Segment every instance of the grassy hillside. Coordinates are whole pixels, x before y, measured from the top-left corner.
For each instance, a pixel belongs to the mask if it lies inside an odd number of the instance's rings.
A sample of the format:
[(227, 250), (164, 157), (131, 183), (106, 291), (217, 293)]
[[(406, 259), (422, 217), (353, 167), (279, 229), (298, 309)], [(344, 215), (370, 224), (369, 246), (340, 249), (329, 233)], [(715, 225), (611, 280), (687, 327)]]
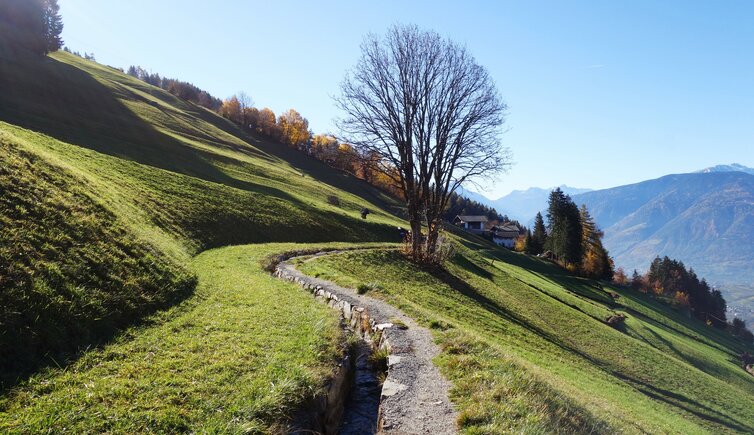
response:
[[(383, 241), (395, 240), (394, 202), (367, 184), (276, 143), (248, 136), (223, 118), (114, 70), (61, 52), (45, 58), (0, 58), (0, 335), (2, 373), (0, 432), (55, 430), (132, 432), (150, 430), (267, 431), (284, 423), (297, 403), (317, 393), (329, 375), (341, 339), (336, 316), (290, 286), (279, 285), (258, 267), (259, 258), (272, 252), (251, 247), (199, 253), (211, 248), (260, 242)], [(366, 221), (358, 215), (364, 206), (373, 212)], [(339, 197), (339, 206), (327, 202), (330, 195)]]
[[(689, 319), (646, 296), (569, 276), (549, 263), (468, 240), (445, 272), (425, 271), (403, 260), (397, 252), (380, 250), (344, 253), (304, 263), (306, 272), (354, 287), (368, 282), (374, 295), (389, 300), (433, 328), (444, 351), (438, 362), (455, 386), (452, 395), (460, 406), (462, 427), (469, 433), (534, 432), (649, 432), (658, 433), (751, 432), (754, 428), (754, 379), (740, 368), (737, 356), (745, 349), (728, 335)], [(603, 322), (612, 313), (624, 313), (628, 316), (623, 330), (616, 330)], [(616, 300), (608, 292), (620, 295)]]
[(0, 362), (1, 383), (7, 382), (42, 363), (60, 364), (79, 346), (96, 344), (109, 338), (117, 329), (143, 314), (168, 305), (193, 289), (196, 282), (185, 266), (140, 240), (110, 212), (95, 201), (91, 191), (74, 177), (29, 151), (10, 134), (0, 131), (0, 220), (0, 316), (2, 328), (0, 347), (4, 350)]
[(337, 316), (326, 305), (313, 303), (309, 295), (296, 286), (273, 278), (259, 267), (259, 261), (271, 254), (301, 246), (288, 244), (229, 247), (203, 252), (189, 264), (199, 283), (194, 295), (177, 306), (148, 318), (144, 325), (128, 329), (111, 344), (90, 352), (65, 370), (49, 370), (33, 377), (0, 400), (0, 433), (38, 433), (47, 431), (81, 433), (127, 433), (192, 431), (202, 433), (250, 433), (277, 432), (303, 401), (321, 392), (322, 380), (331, 374), (331, 368), (342, 342)]
[[(114, 70), (64, 53), (42, 58), (0, 58), (0, 338), (3, 386), (0, 392), (0, 432), (257, 432), (281, 431), (298, 405), (320, 392), (344, 340), (334, 313), (294, 286), (271, 278), (259, 265), (271, 254), (304, 247), (377, 246), (396, 240), (397, 204), (370, 186), (280, 144), (247, 135), (219, 116)], [(737, 365), (738, 343), (641, 295), (568, 276), (551, 264), (506, 252), (478, 240), (467, 240), (444, 274), (417, 268), (389, 249), (352, 252), (305, 263), (306, 270), (351, 285), (365, 284), (433, 329), (444, 351), (437, 362), (454, 384), (453, 396), (461, 412), (460, 425), (470, 433), (531, 432), (751, 432), (754, 428), (754, 382)], [(621, 332), (602, 323), (615, 311), (629, 316)], [(372, 210), (367, 221), (358, 216), (364, 206)], [(328, 196), (338, 196), (339, 206), (328, 203)]]

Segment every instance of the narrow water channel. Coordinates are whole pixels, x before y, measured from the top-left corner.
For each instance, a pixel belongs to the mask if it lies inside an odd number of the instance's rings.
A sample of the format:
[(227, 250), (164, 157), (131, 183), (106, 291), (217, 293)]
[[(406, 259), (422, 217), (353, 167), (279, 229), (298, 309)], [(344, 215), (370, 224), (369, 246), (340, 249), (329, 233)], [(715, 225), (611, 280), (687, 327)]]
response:
[(345, 406), (343, 421), (339, 433), (341, 435), (356, 435), (373, 434), (377, 433), (379, 402), (380, 404), (381, 386), (378, 378), (379, 374), (370, 360), (371, 350), (371, 345), (362, 339), (357, 346), (356, 353), (356, 364), (353, 383), (349, 397)]

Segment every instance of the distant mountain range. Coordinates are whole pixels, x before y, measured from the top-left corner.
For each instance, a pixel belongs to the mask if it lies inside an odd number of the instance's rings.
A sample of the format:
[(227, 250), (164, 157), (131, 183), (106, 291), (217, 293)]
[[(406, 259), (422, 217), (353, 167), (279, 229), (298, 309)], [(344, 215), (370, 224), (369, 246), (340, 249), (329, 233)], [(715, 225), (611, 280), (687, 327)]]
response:
[[(738, 164), (713, 166), (693, 173), (669, 175), (656, 179), (629, 185), (600, 190), (576, 189), (560, 186), (563, 191), (571, 195), (577, 204), (586, 204), (595, 219), (605, 233), (604, 243), (618, 264), (629, 272), (635, 269), (644, 271), (655, 256), (668, 256), (681, 260), (713, 284), (721, 287), (735, 312), (754, 325), (754, 169)], [(515, 191), (495, 201), (487, 199), (485, 203), (525, 224), (530, 222), (537, 211), (545, 210), (550, 189), (531, 188), (523, 191)], [(473, 199), (483, 203), (484, 197), (478, 194)]]
[(712, 167), (706, 168), (696, 172), (702, 173), (725, 172), (742, 172), (754, 175), (754, 168), (750, 168), (736, 163), (728, 165), (717, 165)]
[(645, 270), (656, 255), (680, 259), (713, 284), (721, 287), (734, 311), (752, 323), (754, 319), (754, 169), (734, 164), (717, 166), (693, 173), (670, 175), (640, 183), (576, 195), (573, 199), (578, 204), (586, 204), (594, 217), (605, 232), (605, 244), (618, 265), (629, 271), (634, 269)]
[[(508, 194), (495, 200), (490, 199), (483, 195), (472, 191), (462, 189), (459, 194), (485, 205), (495, 208), (498, 212), (518, 221), (525, 225), (530, 225), (533, 221), (537, 213), (546, 209), (548, 197), (550, 193), (556, 187), (548, 188), (543, 188), (533, 187), (525, 190), (515, 190)], [(591, 191), (591, 189), (571, 187), (564, 185), (559, 186), (562, 191), (570, 195), (575, 195)]]

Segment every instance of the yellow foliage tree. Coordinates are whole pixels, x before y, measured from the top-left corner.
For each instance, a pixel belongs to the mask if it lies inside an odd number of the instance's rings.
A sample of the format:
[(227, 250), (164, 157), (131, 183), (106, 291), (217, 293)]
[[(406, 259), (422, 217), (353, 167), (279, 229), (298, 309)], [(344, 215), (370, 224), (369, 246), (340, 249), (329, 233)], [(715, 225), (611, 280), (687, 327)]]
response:
[(241, 105), (237, 97), (234, 95), (224, 100), (220, 110), (221, 115), (226, 118), (234, 122), (239, 123), (242, 121), (242, 112)]
[(683, 307), (688, 307), (690, 303), (688, 294), (680, 291), (676, 291), (673, 298), (675, 304), (676, 304)]
[(333, 164), (337, 159), (337, 155), (339, 143), (334, 137), (328, 135), (318, 134), (313, 137), (312, 140), (311, 152), (314, 157), (329, 164)]
[(277, 127), (275, 113), (270, 109), (266, 107), (259, 111), (258, 115), (257, 128), (256, 126), (257, 132), (269, 136), (274, 136), (277, 131)]
[(281, 132), (282, 141), (287, 144), (297, 148), (301, 148), (308, 143), (311, 136), (309, 129), (308, 120), (301, 115), (300, 113), (293, 109), (289, 109), (288, 111), (280, 115), (277, 123)]

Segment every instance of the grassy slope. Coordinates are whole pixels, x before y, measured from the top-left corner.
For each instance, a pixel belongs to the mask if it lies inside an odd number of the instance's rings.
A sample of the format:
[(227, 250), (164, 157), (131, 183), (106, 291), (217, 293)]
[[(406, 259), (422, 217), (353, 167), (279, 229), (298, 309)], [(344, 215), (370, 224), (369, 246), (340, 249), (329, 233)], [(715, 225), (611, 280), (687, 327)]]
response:
[(111, 213), (92, 199), (88, 190), (75, 179), (25, 149), (12, 135), (0, 130), (0, 211), (0, 315), (1, 323), (0, 346), (4, 351), (0, 361), (0, 383), (6, 382), (36, 366), (43, 352), (46, 362), (63, 363), (67, 354), (77, 347), (105, 342), (120, 328), (140, 316), (170, 304), (193, 289), (195, 281), (183, 263), (164, 255), (147, 243), (133, 238), (132, 233)]
[(65, 370), (50, 370), (34, 376), (20, 389), (0, 400), (0, 432), (39, 433), (49, 429), (74, 433), (95, 432), (125, 433), (194, 431), (204, 433), (269, 432), (300, 403), (320, 390), (321, 380), (327, 376), (341, 340), (337, 317), (324, 305), (312, 303), (311, 297), (295, 286), (278, 280), (261, 270), (259, 261), (270, 254), (295, 248), (301, 245), (248, 245), (211, 250), (198, 255), (189, 266), (199, 276), (199, 286), (192, 297), (169, 310), (161, 312), (148, 319), (144, 325), (129, 329), (113, 343), (87, 354)]
[[(454, 384), (453, 398), (460, 404), (462, 426), (470, 433), (496, 433), (506, 431), (552, 432), (614, 431), (691, 433), (728, 431), (747, 432), (754, 430), (754, 379), (738, 366), (737, 356), (743, 349), (726, 335), (686, 318), (673, 310), (642, 295), (607, 287), (603, 290), (590, 281), (571, 277), (545, 262), (468, 241), (443, 276), (427, 273), (402, 260), (397, 253), (386, 251), (351, 252), (306, 263), (306, 271), (353, 286), (377, 280), (377, 295), (392, 301), (437, 330), (437, 338), (444, 351), (438, 362)], [(601, 322), (614, 311), (628, 314), (624, 333), (613, 329)], [(622, 296), (614, 301), (607, 291), (615, 291)]]
[[(385, 210), (395, 204), (368, 185), (281, 145), (246, 136), (225, 119), (106, 67), (61, 52), (45, 59), (8, 59), (0, 56), (0, 161), (2, 186), (0, 273), (4, 299), (0, 335), (9, 340), (27, 336), (42, 337), (29, 348), (4, 347), (3, 363), (22, 361), (26, 370), (47, 364), (61, 364), (61, 369), (43, 369), (26, 380), (4, 370), (6, 388), (0, 400), (0, 426), (6, 431), (31, 431), (54, 424), (53, 428), (98, 428), (120, 432), (188, 428), (228, 430), (269, 429), (286, 418), (289, 409), (323, 383), (338, 343), (336, 316), (285, 286), (274, 285), (255, 263), (263, 248), (226, 248), (192, 257), (209, 248), (248, 243), (391, 240), (397, 220)], [(35, 311), (27, 310), (25, 322), (8, 321), (31, 299)], [(5, 278), (22, 263), (25, 284)], [(178, 307), (144, 318), (155, 309), (177, 301), (188, 296)], [(76, 353), (111, 337), (116, 341), (99, 349)], [(358, 216), (362, 206), (374, 211), (366, 222)], [(328, 205), (327, 195), (339, 196), (340, 206)], [(310, 351), (292, 352), (295, 345), (304, 343)], [(279, 309), (276, 301), (291, 305)]]
[[(19, 192), (0, 211), (6, 233), (40, 243), (38, 251), (58, 256), (27, 255), (27, 273), (37, 282), (44, 282), (48, 266), (60, 264), (65, 245), (49, 244), (83, 221), (106, 242), (72, 252), (70, 273), (46, 292), (46, 301), (69, 301), (84, 260), (147, 264), (140, 269), (112, 267), (112, 272), (135, 284), (127, 302), (134, 305), (153, 293), (167, 302), (180, 285), (148, 287), (149, 280), (199, 278), (195, 292), (174, 307), (142, 319), (150, 307), (124, 315), (117, 328), (136, 322), (110, 344), (87, 352), (64, 369), (45, 369), (0, 396), (0, 428), (5, 432), (31, 432), (45, 428), (129, 432), (150, 430), (265, 431), (278, 426), (300, 400), (318, 389), (340, 342), (334, 315), (289, 285), (275, 281), (258, 269), (257, 259), (302, 244), (225, 247), (195, 255), (208, 248), (247, 243), (391, 240), (397, 220), (385, 211), (395, 205), (369, 186), (284, 147), (243, 135), (231, 124), (209, 112), (108, 68), (63, 53), (41, 60), (0, 61), (0, 115), (1, 163), (25, 169), (0, 173), (3, 189)], [(643, 297), (623, 292), (617, 303), (589, 282), (565, 276), (548, 264), (471, 244), (455, 261), (443, 282), (387, 253), (345, 253), (340, 264), (325, 258), (307, 266), (351, 285), (380, 279), (384, 295), (429, 325), (439, 326), (437, 336), (445, 351), (438, 361), (455, 384), (454, 396), (462, 412), (461, 422), (469, 432), (607, 430), (689, 432), (712, 430), (752, 431), (752, 382), (735, 364), (736, 345), (725, 337)], [(58, 217), (44, 232), (17, 218), (18, 204), (33, 204), (35, 213)], [(615, 331), (599, 322), (615, 309), (629, 315), (625, 333)], [(96, 306), (114, 295), (98, 284), (79, 295)], [(2, 238), (0, 254), (9, 265), (18, 253), (19, 239)], [(357, 214), (365, 205), (374, 211), (366, 223)], [(77, 318), (86, 319), (91, 307), (81, 303)], [(341, 206), (327, 204), (327, 195), (339, 196)], [(38, 185), (41, 202), (30, 201)], [(151, 254), (162, 263), (145, 263)]]

